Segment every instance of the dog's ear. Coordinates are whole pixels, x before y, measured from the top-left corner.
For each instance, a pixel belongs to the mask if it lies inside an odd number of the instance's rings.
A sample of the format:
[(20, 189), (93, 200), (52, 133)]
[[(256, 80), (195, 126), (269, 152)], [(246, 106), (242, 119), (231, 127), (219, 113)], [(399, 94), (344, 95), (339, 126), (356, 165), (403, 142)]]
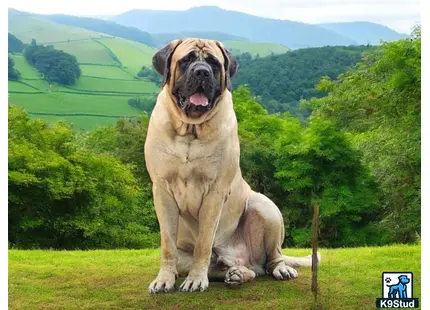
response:
[(161, 49), (153, 56), (152, 61), (153, 68), (161, 75), (163, 76), (162, 87), (169, 81), (170, 75), (171, 58), (175, 50), (180, 44), (183, 40), (178, 39), (171, 42)]
[(218, 41), (217, 40), (217, 45), (223, 53), (224, 59), (225, 79), (226, 87), (230, 92), (232, 88), (231, 78), (237, 73), (239, 65), (236, 59), (231, 53), (228, 49), (226, 49), (222, 43)]

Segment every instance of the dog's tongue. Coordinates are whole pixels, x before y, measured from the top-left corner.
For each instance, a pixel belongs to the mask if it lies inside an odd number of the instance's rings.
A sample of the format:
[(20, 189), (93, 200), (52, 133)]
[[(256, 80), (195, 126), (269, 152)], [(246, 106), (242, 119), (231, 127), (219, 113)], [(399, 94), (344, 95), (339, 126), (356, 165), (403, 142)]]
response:
[(205, 95), (197, 93), (193, 95), (189, 98), (190, 103), (197, 106), (207, 106), (208, 104), (208, 99)]

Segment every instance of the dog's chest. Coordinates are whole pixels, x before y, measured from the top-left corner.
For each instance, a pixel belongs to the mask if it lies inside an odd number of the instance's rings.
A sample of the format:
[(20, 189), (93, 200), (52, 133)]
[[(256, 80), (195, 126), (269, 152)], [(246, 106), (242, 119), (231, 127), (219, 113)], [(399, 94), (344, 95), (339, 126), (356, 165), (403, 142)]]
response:
[(217, 177), (223, 159), (222, 152), (222, 148), (217, 148), (214, 143), (205, 143), (191, 135), (175, 137), (173, 148), (170, 148), (167, 156), (168, 162), (165, 180), (167, 181), (168, 186), (176, 201), (181, 214), (190, 215), (196, 219), (204, 197), (209, 190), (210, 186)]

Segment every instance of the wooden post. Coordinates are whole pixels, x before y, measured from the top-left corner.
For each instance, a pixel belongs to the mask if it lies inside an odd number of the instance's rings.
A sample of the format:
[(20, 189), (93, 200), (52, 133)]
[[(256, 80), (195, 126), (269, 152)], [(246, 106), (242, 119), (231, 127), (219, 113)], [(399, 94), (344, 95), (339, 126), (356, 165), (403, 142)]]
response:
[(319, 209), (319, 205), (317, 201), (314, 201), (313, 206), (313, 210), (312, 231), (313, 231), (312, 238), (312, 282), (311, 289), (314, 295), (315, 302), (316, 300), (317, 302), (318, 288), (317, 276), (318, 270), (318, 258), (317, 254), (318, 248), (318, 225)]

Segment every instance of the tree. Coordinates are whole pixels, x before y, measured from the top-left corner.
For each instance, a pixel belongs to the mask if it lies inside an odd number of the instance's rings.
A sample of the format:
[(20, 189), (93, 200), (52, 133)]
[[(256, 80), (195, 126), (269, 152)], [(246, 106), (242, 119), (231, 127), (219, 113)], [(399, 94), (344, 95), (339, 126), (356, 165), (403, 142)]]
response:
[(72, 131), (70, 127), (62, 123), (50, 125), (41, 120), (31, 119), (23, 109), (9, 105), (9, 122), (8, 189), (9, 241), (13, 246), (23, 248), (48, 248), (65, 249), (110, 248), (125, 247), (138, 248), (158, 245), (157, 239), (149, 238), (150, 229), (144, 225), (145, 215), (139, 204), (140, 190), (130, 167), (111, 155), (91, 152), (78, 141), (78, 135)]
[(22, 52), (22, 51), (24, 48), (24, 43), (21, 41), (15, 36), (9, 32), (8, 35), (8, 51), (12, 53), (17, 52)]
[(379, 226), (390, 228), (392, 241), (401, 242), (413, 242), (420, 234), (420, 187), (421, 179), (420, 175), (421, 163), (420, 149), (421, 131), (421, 40), (420, 27), (417, 27), (410, 38), (383, 44), (379, 50), (365, 57), (355, 69), (347, 72), (334, 81), (324, 78), (318, 87), (329, 91), (329, 96), (302, 102), (304, 105), (313, 109), (315, 114), (331, 120), (340, 128), (350, 133), (355, 147), (363, 151), (363, 161), (370, 169), (382, 191), (380, 203), (383, 208), (384, 217)]
[(40, 72), (44, 74), (49, 83), (56, 83), (64, 85), (70, 85), (74, 84), (81, 74), (81, 70), (78, 64), (76, 57), (59, 50), (57, 50), (52, 46), (37, 45), (36, 41), (33, 39), (31, 44), (24, 50), (24, 55), (28, 63), (32, 65)]
[(15, 64), (14, 60), (10, 57), (8, 57), (8, 79), (13, 80), (18, 80), (20, 76), (19, 72), (14, 68)]

